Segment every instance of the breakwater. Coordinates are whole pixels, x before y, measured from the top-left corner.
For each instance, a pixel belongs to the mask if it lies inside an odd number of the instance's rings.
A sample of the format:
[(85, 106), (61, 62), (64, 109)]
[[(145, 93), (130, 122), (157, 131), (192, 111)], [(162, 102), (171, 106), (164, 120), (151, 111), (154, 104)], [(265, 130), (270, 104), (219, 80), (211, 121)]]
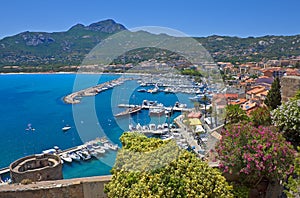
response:
[(113, 80), (91, 87), (75, 92), (72, 93), (68, 95), (63, 98), (64, 102), (68, 104), (76, 104), (80, 103), (80, 99), (81, 97), (94, 96), (100, 93), (109, 89), (111, 89), (124, 83), (125, 81), (134, 80), (134, 78), (118, 78), (120, 79)]

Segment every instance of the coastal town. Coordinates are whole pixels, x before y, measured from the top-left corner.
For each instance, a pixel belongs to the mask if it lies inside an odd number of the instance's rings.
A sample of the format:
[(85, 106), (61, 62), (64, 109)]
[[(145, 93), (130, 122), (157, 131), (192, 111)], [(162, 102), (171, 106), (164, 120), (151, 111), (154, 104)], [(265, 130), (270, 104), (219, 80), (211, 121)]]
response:
[(299, 0), (292, 0), (288, 2), (251, 0), (239, 1), (212, 0), (208, 1), (113, 1), (52, 1), (3, 1), (0, 16), (0, 71), (0, 134), (0, 198), (211, 198), (300, 198), (300, 29)]

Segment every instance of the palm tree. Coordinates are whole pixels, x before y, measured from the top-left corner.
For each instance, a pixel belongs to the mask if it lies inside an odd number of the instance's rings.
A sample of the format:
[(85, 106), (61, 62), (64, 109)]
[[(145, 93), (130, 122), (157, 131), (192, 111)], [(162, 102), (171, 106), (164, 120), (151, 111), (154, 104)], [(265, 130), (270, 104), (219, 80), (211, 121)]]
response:
[(204, 104), (205, 108), (205, 117), (206, 119), (207, 109), (207, 103), (211, 101), (210, 100), (207, 96), (206, 93), (201, 99)]
[(248, 117), (246, 113), (243, 109), (241, 109), (239, 105), (227, 105), (226, 107), (226, 111), (225, 124), (229, 123), (232, 124), (247, 120), (248, 120)]

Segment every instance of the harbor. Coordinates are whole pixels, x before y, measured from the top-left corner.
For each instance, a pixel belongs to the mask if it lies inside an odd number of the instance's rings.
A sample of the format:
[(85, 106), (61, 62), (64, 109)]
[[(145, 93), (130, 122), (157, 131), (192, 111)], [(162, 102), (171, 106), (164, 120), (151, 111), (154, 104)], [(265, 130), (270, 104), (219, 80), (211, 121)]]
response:
[[(92, 152), (88, 153), (91, 157), (89, 158), (82, 145), (81, 135), (78, 127), (82, 128), (82, 133), (88, 133), (90, 138), (86, 140), (93, 139), (101, 135), (96, 134), (97, 128), (102, 127), (105, 135), (111, 142), (121, 145), (119, 139), (122, 134), (129, 129), (128, 125), (135, 122), (136, 129), (139, 122), (144, 134), (161, 138), (165, 140), (174, 139), (181, 148), (188, 149), (193, 146), (184, 136), (180, 128), (173, 128), (172, 125), (175, 118), (181, 114), (185, 115), (195, 111), (201, 111), (206, 108), (200, 106), (196, 106), (189, 98), (195, 96), (186, 93), (172, 94), (168, 94), (162, 91), (155, 93), (139, 92), (138, 89), (153, 89), (153, 87), (141, 87), (138, 79), (128, 78), (121, 80), (119, 75), (115, 75), (109, 74), (101, 76), (104, 83), (101, 83), (102, 90), (99, 95), (92, 100), (84, 100), (74, 108), (80, 108), (81, 115), (90, 115), (90, 110), (84, 107), (89, 105), (93, 100), (98, 115), (97, 120), (91, 122), (88, 116), (85, 116), (80, 119), (77, 127), (73, 120), (72, 106), (66, 104), (66, 101), (62, 102), (60, 97), (72, 92), (73, 88), (73, 83), (76, 75), (68, 74), (54, 75), (47, 76), (35, 75), (31, 76), (32, 80), (34, 84), (27, 83), (27, 76), (18, 76), (19, 80), (28, 87), (28, 91), (32, 91), (30, 95), (33, 101), (27, 104), (40, 104), (39, 108), (35, 109), (30, 105), (26, 106), (27, 110), (26, 115), (19, 118), (23, 124), (16, 125), (15, 120), (9, 121), (10, 124), (4, 126), (5, 135), (10, 142), (11, 147), (14, 151), (4, 155), (8, 157), (3, 159), (1, 163), (3, 168), (0, 172), (6, 174), (1, 178), (5, 179), (9, 172), (8, 168), (9, 164), (17, 159), (30, 155), (40, 153), (46, 149), (53, 149), (54, 144), (63, 150), (60, 154), (63, 164), (63, 170), (64, 178), (70, 178), (109, 174), (110, 169), (113, 165), (116, 156), (116, 152), (111, 149), (105, 150), (105, 153), (100, 153), (104, 150), (92, 148)], [(71, 102), (78, 99), (78, 104), (82, 96), (79, 91), (70, 98)], [(34, 85), (39, 83), (42, 78), (45, 85), (35, 92), (36, 88)], [(98, 94), (96, 90), (92, 87), (87, 97)], [(16, 86), (14, 96), (18, 96), (21, 90)], [(20, 98), (20, 102), (27, 101), (27, 94)], [(95, 75), (87, 75), (83, 77), (93, 80)], [(14, 105), (8, 107), (16, 110), (21, 110)], [(47, 84), (46, 82), (55, 80), (56, 84)], [(137, 112), (128, 109), (137, 107)], [(128, 99), (124, 100), (125, 95), (131, 96)], [(166, 117), (166, 113), (170, 113), (170, 117)], [(13, 135), (12, 131), (16, 131), (17, 135)], [(115, 115), (123, 112), (120, 117)], [(150, 124), (156, 124), (156, 130), (153, 130), (155, 126)], [(98, 156), (98, 158), (92, 156), (92, 153)], [(161, 81), (164, 86), (168, 83)], [(77, 151), (81, 151), (82, 158)], [(188, 132), (189, 136), (195, 135)], [(10, 116), (11, 112), (5, 112)], [(198, 152), (201, 149), (194, 149)], [(52, 99), (57, 97), (57, 101)], [(73, 162), (69, 162), (71, 157)], [(21, 143), (25, 140), (26, 144)], [(168, 128), (165, 122), (169, 124)], [(80, 161), (77, 160), (79, 155)], [(159, 77), (156, 81), (160, 81)], [(47, 90), (55, 90), (50, 92)], [(161, 85), (158, 84), (161, 90)], [(84, 89), (79, 89), (84, 92)], [(114, 92), (115, 89), (119, 91)], [(46, 103), (39, 103), (43, 101)], [(114, 106), (106, 105), (110, 104)]]

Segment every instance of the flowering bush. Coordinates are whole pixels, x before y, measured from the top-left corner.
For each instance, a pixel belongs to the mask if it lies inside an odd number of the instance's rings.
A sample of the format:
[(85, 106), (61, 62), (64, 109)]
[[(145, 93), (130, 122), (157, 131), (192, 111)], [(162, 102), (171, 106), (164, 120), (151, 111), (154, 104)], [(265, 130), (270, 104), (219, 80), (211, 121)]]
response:
[(222, 138), (216, 148), (219, 155), (220, 163), (220, 167), (224, 172), (228, 172), (230, 174), (238, 175), (241, 182), (250, 187), (253, 187), (263, 179), (266, 179), (270, 181), (278, 181), (283, 179), (293, 171), (293, 163), (295, 152), (289, 142), (286, 142), (282, 135), (278, 133), (276, 133), (275, 128), (258, 126), (260, 127), (254, 127), (252, 123), (248, 123), (244, 125), (241, 124), (237, 125), (233, 125), (226, 130), (222, 131)]
[(274, 124), (276, 126), (285, 133), (285, 137), (290, 141), (296, 146), (300, 144), (300, 100), (294, 100), (286, 103), (280, 106), (276, 109), (271, 112), (272, 121)]

